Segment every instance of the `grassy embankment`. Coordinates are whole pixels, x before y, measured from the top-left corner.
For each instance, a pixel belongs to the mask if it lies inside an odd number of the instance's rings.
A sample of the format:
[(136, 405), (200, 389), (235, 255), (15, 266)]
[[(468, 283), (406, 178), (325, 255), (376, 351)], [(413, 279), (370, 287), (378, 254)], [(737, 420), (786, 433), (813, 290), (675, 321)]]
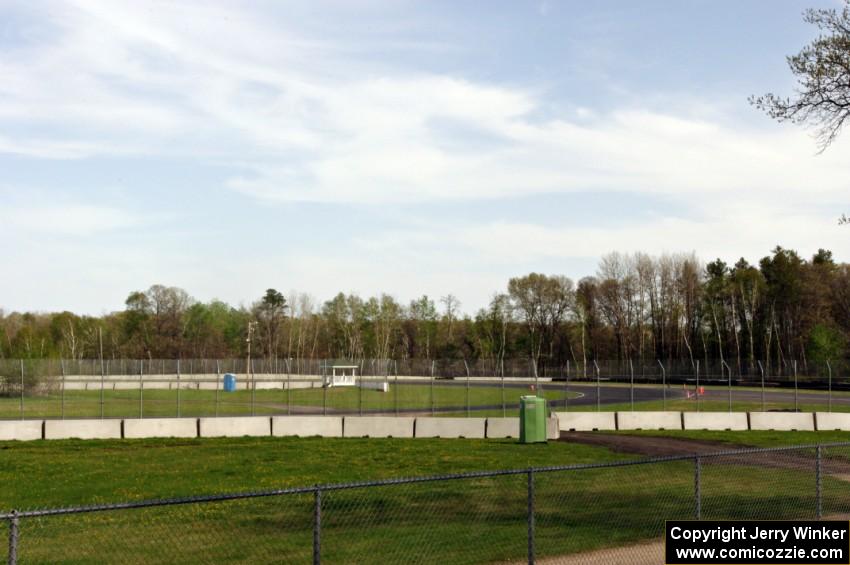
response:
[[(245, 438), (237, 439), (110, 441), (61, 441), (0, 444), (1, 507), (23, 508), (98, 503), (479, 470), (611, 461), (627, 457), (601, 448), (559, 442), (527, 446), (508, 440), (372, 440), (350, 439)], [(28, 562), (100, 563), (309, 562), (312, 543), (312, 494), (229, 502), (25, 520), (21, 524), (21, 555)], [(385, 563), (421, 560), (444, 563), (523, 561), (526, 547), (526, 477), (522, 475), (326, 492), (323, 498), (323, 556), (327, 562)], [(681, 462), (557, 473), (540, 473), (536, 476), (537, 546), (539, 556), (555, 555), (658, 538), (665, 519), (693, 516), (693, 463)], [(813, 475), (806, 470), (755, 466), (738, 461), (703, 468), (703, 518), (779, 518), (812, 517), (814, 510)], [(829, 475), (823, 479), (824, 511), (828, 514), (850, 509), (850, 493), (845, 482)], [(750, 432), (749, 442), (773, 442), (769, 435)], [(786, 436), (789, 441), (810, 440), (810, 436)], [(832, 440), (826, 433), (817, 439)]]

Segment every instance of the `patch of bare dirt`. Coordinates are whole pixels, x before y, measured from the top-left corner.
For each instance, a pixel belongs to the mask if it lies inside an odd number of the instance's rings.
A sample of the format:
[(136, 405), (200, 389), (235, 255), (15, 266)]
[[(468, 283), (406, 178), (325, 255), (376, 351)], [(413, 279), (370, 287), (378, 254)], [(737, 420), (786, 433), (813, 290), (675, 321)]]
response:
[(751, 447), (742, 445), (734, 445), (717, 441), (699, 440), (692, 439), (613, 434), (594, 432), (561, 432), (560, 441), (598, 446), (607, 448), (612, 451), (644, 455), (648, 457), (660, 457), (697, 454)]
[(563, 556), (543, 558), (536, 559), (536, 563), (543, 565), (658, 565), (664, 563), (664, 544), (663, 540), (649, 542), (620, 547), (602, 549), (588, 552), (577, 553)]
[[(707, 455), (718, 452), (752, 448), (753, 446), (732, 444), (716, 441), (679, 438), (613, 434), (594, 432), (561, 432), (560, 441), (564, 441), (604, 447), (616, 452), (636, 454), (651, 457), (662, 457), (688, 455)], [(702, 465), (735, 465), (754, 466), (777, 469), (788, 469), (815, 472), (815, 458), (813, 450), (805, 451), (792, 450), (705, 457), (702, 461)], [(843, 480), (850, 478), (850, 461), (845, 457), (831, 457), (828, 448), (824, 453), (821, 470), (824, 476), (830, 476)]]

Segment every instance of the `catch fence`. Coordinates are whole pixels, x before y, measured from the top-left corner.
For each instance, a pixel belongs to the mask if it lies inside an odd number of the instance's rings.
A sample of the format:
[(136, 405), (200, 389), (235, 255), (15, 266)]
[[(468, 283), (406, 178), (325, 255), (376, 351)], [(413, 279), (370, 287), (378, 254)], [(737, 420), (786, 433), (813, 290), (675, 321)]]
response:
[[(385, 414), (511, 416), (517, 413), (520, 396), (531, 393), (545, 396), (554, 410), (612, 410), (745, 411), (785, 410), (820, 411), (850, 411), (850, 373), (843, 362), (800, 365), (787, 362), (779, 373), (771, 373), (769, 364), (758, 362), (745, 369), (722, 362), (690, 363), (610, 361), (570, 364), (538, 370), (527, 360), (502, 361), (414, 360), (369, 359), (365, 360), (267, 359), (195, 359), (11, 360), (0, 360), (0, 419), (128, 418), (303, 414)], [(356, 365), (357, 377), (353, 387), (328, 387), (326, 379), (335, 365)], [(236, 374), (237, 391), (224, 391), (223, 375)]]
[(803, 383), (826, 381), (832, 372), (835, 376), (847, 374), (848, 362), (842, 359), (817, 362), (802, 360), (755, 360), (751, 361), (706, 359), (682, 360), (664, 359), (604, 360), (584, 359), (559, 361), (541, 359), (536, 363), (526, 358), (504, 359), (481, 358), (477, 359), (328, 359), (268, 357), (247, 359), (243, 357), (218, 359), (203, 358), (159, 359), (89, 358), (77, 359), (32, 358), (28, 359), (0, 359), (0, 376), (8, 378), (17, 377), (22, 364), (30, 379), (57, 378), (63, 376), (135, 376), (142, 375), (267, 374), (319, 375), (331, 365), (356, 365), (360, 373), (367, 376), (384, 376), (454, 378), (471, 377), (508, 378), (536, 378), (556, 380), (592, 380), (597, 377), (625, 382), (632, 378), (641, 383), (659, 382), (665, 375), (673, 383), (688, 382), (699, 376), (707, 382), (731, 380), (736, 383), (758, 384), (762, 377), (775, 382), (791, 382), (795, 376)]
[(288, 488), (268, 491), (1, 513), (0, 522), (8, 528), (8, 563), (267, 563), (533, 563), (538, 559), (567, 564), (592, 564), (613, 562), (660, 563), (665, 519), (795, 519), (846, 518), (850, 510), (850, 442), (817, 445), (739, 450), (604, 463), (543, 467)]

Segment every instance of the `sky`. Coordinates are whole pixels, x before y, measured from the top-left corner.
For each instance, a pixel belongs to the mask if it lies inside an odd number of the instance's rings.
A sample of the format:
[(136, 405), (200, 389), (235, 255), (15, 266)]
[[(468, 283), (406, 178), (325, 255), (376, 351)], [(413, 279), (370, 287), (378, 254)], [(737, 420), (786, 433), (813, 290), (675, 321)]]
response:
[(809, 257), (820, 248), (831, 249), (838, 261), (850, 261), (850, 228), (836, 225), (848, 205), (850, 133), (820, 155), (811, 130), (770, 120), (747, 103), (747, 96), (771, 91), (790, 96), (795, 84), (784, 60), (817, 34), (800, 16), (807, 7), (840, 7), (838, 0), (528, 1), (386, 0), (199, 2), (1, 0), (0, 19), (0, 309), (98, 314), (122, 309), (128, 293), (157, 284), (182, 287), (198, 300), (250, 304), (268, 288), (309, 293), (319, 303), (342, 291), (368, 296), (387, 293), (405, 303), (418, 296), (456, 295), (470, 314), (506, 288), (508, 279), (534, 271), (579, 278), (595, 273), (599, 257), (611, 251), (659, 253), (694, 252), (704, 260), (759, 260), (778, 244)]

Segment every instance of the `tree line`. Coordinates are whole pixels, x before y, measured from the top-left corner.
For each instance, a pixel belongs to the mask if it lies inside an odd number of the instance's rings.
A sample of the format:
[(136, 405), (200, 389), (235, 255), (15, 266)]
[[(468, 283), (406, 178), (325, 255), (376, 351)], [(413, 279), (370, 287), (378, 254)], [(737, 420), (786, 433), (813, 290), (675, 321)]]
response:
[(685, 363), (720, 361), (738, 374), (749, 373), (760, 360), (773, 372), (785, 372), (793, 361), (805, 364), (844, 359), (850, 328), (850, 265), (835, 262), (831, 252), (821, 249), (808, 260), (795, 251), (778, 247), (754, 265), (742, 258), (731, 266), (719, 259), (704, 264), (693, 254), (660, 255), (611, 253), (601, 259), (595, 274), (576, 281), (564, 276), (534, 273), (509, 279), (503, 292), (492, 295), (487, 306), (472, 314), (464, 313), (458, 299), (452, 293), (435, 299), (424, 295), (404, 305), (387, 293), (368, 298), (342, 292), (321, 304), (305, 293), (284, 294), (272, 288), (249, 306), (233, 306), (219, 300), (197, 302), (184, 289), (159, 285), (130, 293), (122, 310), (98, 317), (63, 313), (0, 312), (0, 358), (96, 358), (102, 355), (108, 358), (211, 358), (246, 357), (250, 344), (252, 357), (304, 359), (438, 359), (489, 360), (496, 366), (507, 359), (530, 358), (533, 367), (586, 366), (594, 360), (663, 361)]

